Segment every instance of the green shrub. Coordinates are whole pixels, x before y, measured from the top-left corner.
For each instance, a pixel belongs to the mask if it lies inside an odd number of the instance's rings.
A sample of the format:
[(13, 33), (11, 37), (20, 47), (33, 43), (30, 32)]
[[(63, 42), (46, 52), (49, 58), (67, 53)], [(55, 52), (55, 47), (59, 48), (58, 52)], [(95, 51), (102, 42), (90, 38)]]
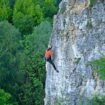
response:
[(89, 0), (89, 7), (93, 7), (95, 5), (96, 1), (97, 0)]
[(12, 102), (11, 97), (11, 95), (3, 90), (4, 89), (0, 89), (0, 105), (17, 105), (17, 103)]
[(33, 27), (34, 26), (38, 25), (39, 24), (43, 21), (44, 17), (43, 17), (44, 15), (42, 9), (40, 5), (34, 3), (33, 0), (23, 0), (19, 1), (21, 0), (16, 0), (14, 7), (13, 14), (13, 22), (16, 27), (20, 29), (19, 30), (23, 33), (21, 34), (27, 34), (32, 33)]
[(95, 96), (91, 99), (93, 100), (90, 100), (91, 102), (90, 101), (91, 105), (105, 105), (105, 96)]
[(79, 105), (105, 105), (105, 96), (102, 96), (94, 95), (92, 99), (86, 98), (86, 96), (84, 100), (82, 99), (80, 100)]
[(94, 72), (98, 74), (100, 78), (100, 79), (105, 80), (105, 57), (98, 59), (91, 62), (90, 63), (92, 67), (94, 70)]

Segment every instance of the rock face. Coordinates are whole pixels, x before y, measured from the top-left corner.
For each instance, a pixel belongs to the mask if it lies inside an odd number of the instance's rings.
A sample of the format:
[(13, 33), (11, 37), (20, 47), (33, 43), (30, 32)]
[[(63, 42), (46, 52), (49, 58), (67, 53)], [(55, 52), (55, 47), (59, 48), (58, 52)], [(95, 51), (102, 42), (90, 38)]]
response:
[(54, 52), (54, 62), (56, 66), (59, 71), (59, 73), (58, 74), (48, 62), (46, 65), (46, 72), (47, 70), (46, 77), (46, 85), (45, 90), (46, 94), (45, 99), (45, 105), (87, 105), (87, 101), (86, 100), (91, 98), (92, 96), (96, 94), (101, 95), (105, 95), (105, 83), (99, 79), (99, 78), (96, 74), (95, 76), (91, 67), (88, 63), (93, 60), (105, 56), (105, 5), (105, 1), (99, 0), (94, 4), (94, 6), (89, 8), (89, 5), (88, 0), (63, 0), (60, 4), (58, 13), (54, 18), (54, 22), (52, 35), (50, 40), (50, 44), (52, 44)]

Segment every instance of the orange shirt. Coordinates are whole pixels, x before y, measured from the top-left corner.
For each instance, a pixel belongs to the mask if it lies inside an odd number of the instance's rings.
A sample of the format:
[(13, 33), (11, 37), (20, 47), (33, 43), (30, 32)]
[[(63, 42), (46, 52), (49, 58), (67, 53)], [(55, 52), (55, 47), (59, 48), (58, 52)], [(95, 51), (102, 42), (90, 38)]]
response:
[(53, 51), (51, 50), (46, 50), (45, 55), (46, 58), (49, 58), (53, 56)]

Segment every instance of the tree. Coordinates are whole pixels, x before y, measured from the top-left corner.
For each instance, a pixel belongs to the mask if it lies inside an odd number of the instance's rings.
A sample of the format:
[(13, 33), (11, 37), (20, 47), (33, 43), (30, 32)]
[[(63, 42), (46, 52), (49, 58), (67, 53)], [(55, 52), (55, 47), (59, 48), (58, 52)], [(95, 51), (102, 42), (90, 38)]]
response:
[(13, 22), (16, 27), (20, 29), (20, 31), (24, 34), (28, 34), (32, 32), (33, 28), (33, 26), (35, 26), (42, 22), (43, 20), (43, 13), (41, 8), (40, 5), (36, 5), (33, 1), (34, 0), (23, 0), (19, 1), (21, 0), (16, 0), (16, 2), (14, 6), (13, 17)]
[(0, 88), (2, 88), (6, 91), (10, 93), (11, 93), (11, 94), (14, 98), (15, 101), (16, 97), (15, 97), (17, 93), (16, 93), (19, 88), (19, 84), (21, 84), (22, 71), (21, 71), (20, 67), (22, 60), (21, 62), (22, 56), (22, 47), (20, 43), (21, 37), (21, 35), (19, 31), (13, 26), (6, 21), (2, 22), (0, 22)]
[(0, 0), (0, 21), (4, 20), (8, 20), (10, 18), (11, 14), (11, 9), (9, 4), (9, 0)]
[(12, 10), (15, 3), (15, 0), (9, 0), (10, 8), (11, 6)]
[(56, 13), (58, 8), (57, 9), (55, 0), (45, 0), (44, 7), (44, 9), (43, 7), (45, 17), (49, 17), (52, 18), (55, 13)]
[[(17, 105), (17, 104), (11, 101), (11, 96), (8, 92), (7, 94), (3, 89), (0, 89), (0, 105), (13, 105)], [(13, 104), (13, 103), (14, 103), (15, 104)]]
[(25, 77), (25, 81), (24, 85), (21, 85), (21, 89), (24, 91), (19, 95), (21, 103), (23, 104), (21, 105), (42, 105), (43, 103), (44, 95), (44, 91), (45, 75), (45, 68), (44, 55), (43, 57), (44, 53), (44, 52), (47, 46), (48, 40), (51, 33), (52, 27), (50, 23), (46, 21), (44, 22), (43, 22), (38, 26), (34, 28), (34, 32), (31, 35), (25, 36), (25, 38), (23, 42), (24, 48), (24, 52), (26, 56), (25, 58), (26, 58), (25, 62), (23, 66), (23, 68), (25, 72), (26, 76)]

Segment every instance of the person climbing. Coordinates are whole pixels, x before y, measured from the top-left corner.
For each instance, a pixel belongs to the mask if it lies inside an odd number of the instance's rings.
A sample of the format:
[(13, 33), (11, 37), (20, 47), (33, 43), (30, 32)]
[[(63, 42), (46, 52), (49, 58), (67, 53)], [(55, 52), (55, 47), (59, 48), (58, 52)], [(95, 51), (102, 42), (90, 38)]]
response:
[(45, 52), (45, 60), (48, 62), (53, 66), (54, 70), (57, 70), (55, 71), (60, 72), (56, 69), (55, 65), (52, 60), (53, 54), (52, 47), (53, 46), (49, 45), (47, 50)]

